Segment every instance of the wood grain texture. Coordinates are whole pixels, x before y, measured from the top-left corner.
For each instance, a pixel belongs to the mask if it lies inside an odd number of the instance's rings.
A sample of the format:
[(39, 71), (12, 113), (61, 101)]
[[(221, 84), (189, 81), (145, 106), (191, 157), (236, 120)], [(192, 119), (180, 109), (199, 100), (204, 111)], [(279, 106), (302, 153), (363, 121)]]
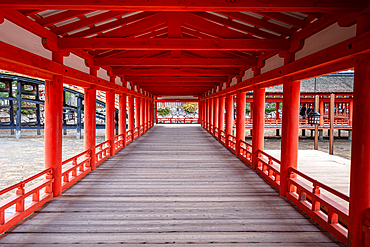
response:
[(56, 198), (5, 234), (0, 239), (0, 246), (75, 246), (115, 246), (119, 245), (134, 246), (148, 245), (153, 246), (186, 246), (273, 246), (342, 246), (324, 230), (281, 197), (254, 172), (250, 169), (199, 126), (184, 126), (178, 125), (166, 126), (158, 125), (121, 151), (64, 193), (62, 197)]

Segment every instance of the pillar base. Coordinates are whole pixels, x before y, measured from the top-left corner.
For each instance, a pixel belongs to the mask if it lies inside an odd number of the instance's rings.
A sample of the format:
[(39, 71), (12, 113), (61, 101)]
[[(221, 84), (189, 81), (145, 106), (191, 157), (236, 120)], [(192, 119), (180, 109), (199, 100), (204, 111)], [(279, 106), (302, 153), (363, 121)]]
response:
[(41, 130), (39, 129), (37, 129), (37, 135), (41, 135)]
[(21, 130), (16, 130), (16, 139), (20, 139), (21, 137)]

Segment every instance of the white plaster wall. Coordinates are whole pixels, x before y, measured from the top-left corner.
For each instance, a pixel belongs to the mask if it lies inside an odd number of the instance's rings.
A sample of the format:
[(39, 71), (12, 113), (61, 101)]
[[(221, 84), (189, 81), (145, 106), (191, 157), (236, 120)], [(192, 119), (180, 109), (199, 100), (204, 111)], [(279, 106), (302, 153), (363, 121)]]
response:
[(237, 84), (237, 78), (235, 77), (233, 78), (232, 79), (232, 80), (230, 84), (230, 86), (232, 86), (236, 84)]
[(64, 65), (78, 70), (84, 72), (88, 74), (90, 73), (90, 69), (85, 65), (84, 59), (77, 56), (71, 53), (70, 56), (66, 57), (64, 57)]
[(309, 55), (326, 48), (339, 43), (355, 36), (356, 34), (356, 25), (349, 27), (339, 27), (336, 23), (332, 25), (310, 37), (305, 40), (305, 44), (302, 50), (296, 53), (295, 59), (297, 60)]
[(110, 79), (108, 75), (107, 76), (107, 71), (101, 68), (97, 71), (97, 77), (104, 79), (108, 81), (110, 81)]
[(123, 86), (121, 85), (123, 85), (121, 81), (121, 78), (117, 76), (115, 80), (115, 84)]
[(0, 24), (0, 40), (6, 43), (25, 50), (48, 59), (52, 60), (52, 52), (45, 49), (42, 45), (42, 39), (36, 35), (5, 19), (4, 23)]
[(246, 70), (243, 77), (242, 76), (242, 81), (252, 78), (254, 75), (253, 71), (250, 67), (250, 69)]
[[(284, 65), (284, 58), (280, 58), (278, 54), (276, 54), (276, 55), (270, 58), (265, 61), (265, 65), (262, 69), (261, 67), (261, 74), (272, 70), (282, 66)], [(253, 74), (252, 75), (253, 77)]]

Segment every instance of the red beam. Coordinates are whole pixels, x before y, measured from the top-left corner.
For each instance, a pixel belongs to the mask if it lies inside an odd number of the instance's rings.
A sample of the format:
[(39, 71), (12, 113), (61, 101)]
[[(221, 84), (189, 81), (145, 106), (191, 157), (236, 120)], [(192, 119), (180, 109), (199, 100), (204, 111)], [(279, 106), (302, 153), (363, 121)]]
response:
[(218, 83), (217, 85), (221, 82), (227, 81), (228, 77), (224, 76), (216, 77), (217, 76), (211, 77), (200, 76), (196, 77), (187, 76), (181, 77), (176, 77), (166, 76), (168, 77), (162, 76), (155, 76), (151, 77), (145, 76), (125, 76), (126, 81), (134, 81), (141, 82), (139, 81), (148, 82), (214, 82)]
[(142, 67), (146, 66), (155, 67), (208, 67), (238, 67), (257, 66), (257, 60), (251, 60), (238, 58), (232, 59), (210, 59), (192, 58), (188, 59), (184, 58), (141, 58), (137, 59), (133, 58), (102, 58), (98, 59), (94, 59), (94, 66), (129, 66)]
[(194, 50), (217, 51), (233, 51), (237, 50), (242, 51), (261, 51), (278, 50), (283, 51), (289, 49), (289, 40), (275, 39), (264, 40), (256, 39), (226, 39), (222, 40), (218, 39), (179, 39), (175, 38), (171, 39), (151, 39), (129, 38), (70, 38), (60, 38), (58, 41), (58, 47), (65, 50), (76, 49), (104, 49), (108, 50), (112, 49), (121, 50)]
[(0, 8), (27, 9), (45, 9), (94, 10), (98, 9), (103, 10), (128, 10), (133, 11), (137, 10), (150, 11), (221, 11), (244, 12), (258, 11), (281, 12), (326, 12), (333, 11), (352, 12), (367, 8), (367, 1), (327, 0), (316, 1), (310, 0), (281, 1), (269, 0), (264, 1), (256, 0), (236, 1), (214, 0), (211, 2), (208, 0), (186, 1), (175, 1), (155, 0), (151, 1), (143, 0), (138, 0), (134, 1), (128, 0), (102, 0), (98, 1), (82, 0), (78, 1), (72, 0), (66, 0), (62, 1), (56, 0), (51, 0), (47, 1), (41, 0), (2, 0), (0, 4)]
[(206, 76), (204, 75), (213, 76), (218, 76), (235, 75), (239, 74), (239, 69), (230, 69), (230, 68), (222, 70), (218, 69), (209, 69), (189, 68), (171, 69), (167, 68), (159, 69), (132, 69), (120, 68), (118, 69), (113, 69), (113, 74), (116, 75), (156, 75), (177, 76), (181, 75), (196, 76)]
[(77, 10), (74, 10), (70, 11), (65, 11), (54, 15), (37, 20), (35, 21), (41, 25), (46, 26), (47, 26), (60, 22), (85, 14), (90, 12), (92, 11), (83, 11)]

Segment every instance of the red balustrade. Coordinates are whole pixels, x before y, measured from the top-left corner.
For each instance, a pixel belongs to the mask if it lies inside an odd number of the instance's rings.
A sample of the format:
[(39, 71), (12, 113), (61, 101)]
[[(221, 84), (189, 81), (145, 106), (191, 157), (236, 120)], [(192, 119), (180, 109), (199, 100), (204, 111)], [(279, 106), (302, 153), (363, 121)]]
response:
[[(348, 209), (339, 204), (328, 197), (320, 193), (320, 188), (341, 199), (349, 203), (349, 197), (342, 193), (332, 188), (325, 185), (293, 168), (289, 168), (290, 179), (288, 179), (289, 191), (287, 194), (287, 198), (293, 202), (308, 215), (344, 244), (347, 244), (348, 236), (348, 232), (347, 227), (349, 218)], [(310, 181), (311, 185), (306, 183)]]
[(106, 141), (101, 143), (97, 145), (96, 146), (96, 166), (100, 165), (101, 163), (110, 157), (111, 151), (111, 144), (110, 140), (108, 140)]
[(211, 123), (210, 125), (210, 133), (213, 134), (214, 128), (214, 127)]
[[(198, 124), (198, 118), (158, 118), (158, 123), (161, 124)], [(207, 125), (208, 127), (208, 124)]]
[(77, 181), (91, 171), (91, 166), (90, 162), (91, 158), (91, 150), (87, 150), (77, 155), (62, 162), (62, 165), (66, 165), (70, 163), (72, 164), (63, 170), (62, 173), (63, 180), (62, 181), (62, 189), (63, 191), (68, 188)]
[(275, 187), (279, 190), (280, 188), (280, 161), (277, 159), (266, 153), (261, 150), (257, 150), (257, 165), (256, 170)]
[(225, 131), (221, 130), (220, 133), (220, 138), (219, 139), (221, 143), (225, 146), (226, 146), (226, 135)]
[(214, 137), (218, 139), (219, 135), (219, 131), (217, 127), (214, 127)]
[(122, 134), (115, 136), (114, 141), (114, 153), (118, 152), (118, 151), (124, 147), (124, 135)]
[(134, 129), (134, 139), (137, 139), (139, 136), (139, 129), (140, 128), (136, 127)]
[(133, 131), (132, 130), (128, 130), (126, 134), (126, 145), (132, 142), (133, 140)]
[[(0, 195), (16, 190), (14, 195), (9, 197), (5, 199), (0, 202), (0, 234), (4, 232), (31, 214), (47, 202), (53, 198), (52, 188), (52, 184), (54, 180), (52, 176), (52, 168), (49, 168), (37, 174), (18, 183), (1, 190), (0, 191)], [(25, 185), (39, 178), (45, 174), (45, 178), (41, 181), (27, 187)], [(11, 208), (9, 207), (15, 206), (15, 211), (7, 216), (5, 210)], [(29, 202), (27, 197), (32, 197), (32, 198)], [(44, 192), (41, 190), (44, 189)]]
[(231, 135), (228, 135), (227, 138), (227, 147), (232, 151), (235, 153), (236, 147), (236, 137)]
[(240, 153), (239, 155), (241, 159), (245, 161), (245, 162), (251, 166), (252, 166), (252, 145), (244, 141), (240, 140), (239, 142), (240, 148)]
[(140, 128), (140, 132), (139, 130), (140, 136), (144, 134), (144, 125), (141, 125)]

